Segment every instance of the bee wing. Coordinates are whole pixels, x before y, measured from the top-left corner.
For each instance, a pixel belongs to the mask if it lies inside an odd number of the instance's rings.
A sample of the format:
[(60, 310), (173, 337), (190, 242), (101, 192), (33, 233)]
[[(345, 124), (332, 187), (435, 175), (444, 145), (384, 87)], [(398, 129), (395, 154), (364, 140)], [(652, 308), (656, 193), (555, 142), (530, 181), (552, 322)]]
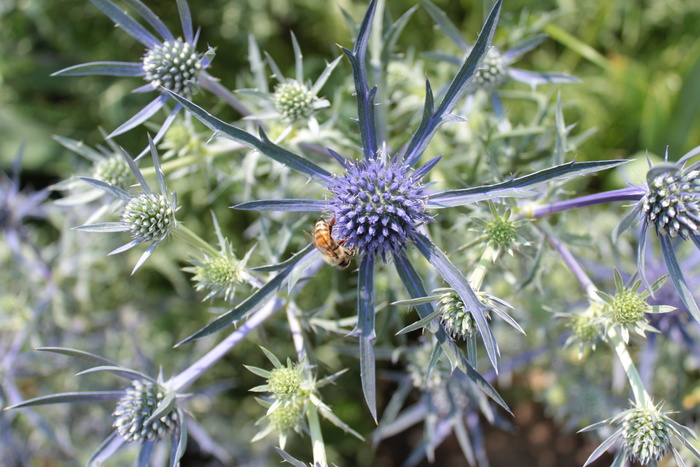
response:
[(318, 249), (319, 248), (315, 240), (312, 236), (312, 235), (307, 232), (308, 231), (303, 231), (306, 237), (310, 242), (312, 244)]

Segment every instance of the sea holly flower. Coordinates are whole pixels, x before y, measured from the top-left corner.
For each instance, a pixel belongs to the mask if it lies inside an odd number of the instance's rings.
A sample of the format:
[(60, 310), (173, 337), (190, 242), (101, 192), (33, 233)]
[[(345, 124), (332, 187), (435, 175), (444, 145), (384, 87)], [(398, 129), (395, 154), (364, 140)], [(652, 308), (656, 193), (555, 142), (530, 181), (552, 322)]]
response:
[(692, 159), (700, 154), (700, 146), (692, 149), (675, 162), (669, 161), (668, 147), (665, 154), (664, 163), (651, 166), (646, 176), (646, 184), (642, 186), (635, 186), (609, 191), (544, 205), (533, 208), (528, 216), (532, 218), (538, 218), (571, 209), (613, 202), (634, 201), (633, 207), (613, 231), (612, 236), (614, 241), (640, 218), (641, 224), (637, 252), (637, 265), (643, 284), (648, 287), (645, 254), (648, 230), (653, 226), (660, 244), (662, 253), (672, 282), (683, 303), (695, 320), (700, 323), (700, 310), (689, 286), (675, 252), (674, 246), (681, 241), (691, 240), (700, 251), (700, 162), (689, 163)]
[(107, 192), (123, 202), (120, 222), (107, 222), (80, 226), (73, 229), (91, 232), (129, 232), (132, 237), (132, 241), (112, 251), (110, 255), (125, 251), (144, 242), (150, 242), (151, 244), (137, 262), (133, 270), (132, 274), (141, 266), (154, 250), (177, 226), (175, 215), (177, 208), (177, 199), (175, 194), (167, 190), (164, 177), (154, 143), (149, 134), (149, 144), (160, 189), (160, 193), (154, 193), (146, 182), (135, 162), (125, 151), (121, 150), (124, 159), (144, 191), (137, 195), (132, 195), (123, 189), (100, 180), (86, 177), (79, 177), (84, 181)]
[(318, 381), (313, 377), (310, 366), (304, 358), (298, 365), (288, 359), (286, 365), (282, 364), (274, 354), (265, 348), (261, 348), (275, 368), (271, 370), (266, 370), (261, 368), (245, 365), (248, 370), (257, 375), (266, 379), (266, 384), (254, 387), (250, 391), (270, 394), (267, 399), (256, 399), (260, 404), (267, 408), (267, 414), (256, 423), (261, 424), (267, 422), (267, 426), (260, 431), (251, 441), (257, 441), (273, 433), (277, 433), (279, 437), (279, 449), (284, 449), (288, 435), (292, 431), (300, 432), (309, 431), (304, 420), (307, 412), (312, 407), (333, 424), (361, 440), (362, 436), (341, 421), (321, 399), (318, 389), (335, 381), (345, 370), (339, 372)]
[(238, 259), (233, 252), (232, 245), (223, 235), (216, 216), (212, 213), (215, 228), (220, 248), (219, 252), (202, 251), (203, 259), (190, 260), (192, 267), (183, 268), (183, 270), (193, 274), (192, 280), (196, 283), (195, 287), (196, 291), (207, 290), (208, 294), (204, 297), (203, 301), (216, 297), (222, 297), (228, 302), (233, 301), (237, 286), (252, 279), (247, 271), (246, 266), (250, 256), (254, 250), (253, 246), (242, 259)]
[[(315, 138), (321, 137), (321, 127), (316, 117), (319, 110), (330, 107), (330, 101), (319, 96), (321, 90), (342, 58), (342, 55), (326, 65), (322, 73), (314, 83), (304, 77), (303, 55), (293, 31), (291, 37), (294, 53), (295, 73), (293, 78), (285, 77), (272, 56), (265, 52), (265, 59), (263, 59), (256, 41), (252, 36), (249, 41), (249, 57), (251, 68), (255, 81), (255, 89), (244, 89), (236, 91), (242, 95), (252, 97), (256, 102), (251, 105), (251, 114), (245, 118), (249, 120), (256, 120), (283, 124), (272, 127), (274, 141), (279, 141), (283, 140), (298, 127), (305, 126), (310, 129)], [(278, 83), (272, 90), (266, 71), (266, 66), (270, 66), (273, 76)]]
[[(621, 161), (567, 163), (492, 185), (430, 193), (422, 181), (440, 160), (440, 156), (417, 166), (432, 137), (444, 122), (462, 120), (451, 113), (466, 94), (489, 47), (500, 11), (501, 1), (495, 4), (472, 51), (436, 106), (430, 83), (426, 81), (426, 97), (422, 119), (404, 151), (389, 157), (389, 149), (380, 150), (374, 99), (378, 88), (369, 88), (365, 62), (369, 35), (377, 4), (372, 1), (360, 27), (353, 51), (343, 48), (353, 70), (362, 156), (359, 160), (347, 158), (329, 149), (330, 153), (339, 165), (340, 173), (334, 175), (310, 160), (273, 143), (261, 129), (259, 138), (214, 117), (182, 96), (171, 94), (216, 134), (241, 143), (285, 165), (318, 183), (331, 194), (324, 199), (257, 200), (236, 205), (237, 209), (268, 211), (287, 211), (327, 213), (328, 219), (334, 219), (333, 231), (336, 241), (343, 241), (344, 248), (355, 249), (359, 260), (358, 299), (358, 324), (353, 333), (359, 337), (363, 393), (376, 420), (376, 397), (373, 347), (374, 333), (374, 272), (378, 263), (391, 261), (409, 294), (415, 298), (427, 296), (422, 281), (407, 255), (409, 247), (416, 247), (466, 304), (473, 316), (492, 365), (497, 367), (498, 347), (485, 315), (490, 307), (481, 302), (462, 273), (422, 230), (432, 219), (429, 211), (464, 205), (495, 198), (526, 197), (538, 194), (534, 187), (554, 179), (562, 180), (619, 165)], [(302, 267), (321, 254), (311, 244), (293, 258), (275, 267), (280, 273), (238, 307), (227, 312), (182, 342), (188, 342), (209, 335), (247, 316), (275, 294)], [(498, 403), (505, 407), (503, 400), (470, 364), (445, 331), (438, 329), (439, 339), (452, 360)], [(421, 319), (433, 313), (432, 306), (425, 304), (417, 307)]]
[[(100, 145), (94, 148), (74, 139), (58, 136), (52, 138), (66, 148), (90, 162), (91, 166), (89, 170), (90, 178), (98, 180), (123, 190), (128, 190), (135, 180), (131, 168), (124, 158), (118, 145), (112, 140), (105, 138), (108, 147)], [(75, 176), (51, 186), (52, 190), (76, 190), (75, 192), (56, 201), (57, 205), (70, 206), (88, 203), (104, 196), (105, 191), (91, 185), (87, 191), (78, 189), (86, 186)]]
[[(158, 34), (156, 35), (130, 16), (112, 0), (90, 0), (93, 4), (109, 17), (117, 25), (145, 46), (146, 50), (140, 62), (116, 62), (112, 61), (94, 62), (77, 65), (55, 72), (53, 76), (67, 76), (100, 75), (143, 78), (148, 83), (138, 88), (134, 92), (158, 91), (159, 96), (147, 105), (138, 113), (111, 133), (110, 138), (126, 132), (146, 121), (163, 107), (169, 99), (165, 89), (190, 97), (200, 84), (206, 85), (211, 79), (204, 71), (209, 65), (213, 57), (213, 50), (209, 49), (206, 53), (197, 53), (197, 46), (199, 31), (194, 32), (189, 7), (186, 0), (176, 0), (181, 21), (184, 38), (176, 37), (153, 11), (139, 0), (124, 0), (125, 4), (134, 10)], [(179, 103), (172, 110), (153, 140), (159, 141), (182, 107)]]
[(62, 393), (34, 398), (5, 408), (6, 410), (62, 403), (87, 403), (117, 400), (116, 407), (112, 415), (115, 419), (112, 425), (115, 429), (89, 458), (87, 465), (92, 466), (100, 465), (126, 443), (139, 443), (138, 465), (148, 465), (155, 445), (165, 438), (169, 438), (172, 448), (169, 466), (175, 467), (185, 451), (188, 437), (184, 414), (177, 402), (185, 396), (179, 393), (163, 382), (161, 375), (156, 379), (134, 370), (119, 365), (105, 358), (79, 350), (57, 347), (44, 347), (36, 350), (61, 354), (85, 360), (96, 365), (77, 374), (80, 375), (99, 372), (108, 372), (130, 381), (129, 385), (118, 390)]
[(693, 431), (671, 419), (668, 414), (672, 412), (660, 412), (660, 405), (654, 406), (651, 402), (645, 405), (635, 405), (615, 416), (589, 426), (580, 431), (591, 431), (608, 425), (617, 426), (616, 430), (591, 454), (584, 465), (589, 465), (614, 445), (622, 445), (611, 465), (620, 466), (625, 465), (625, 460), (632, 462), (637, 462), (644, 466), (656, 466), (670, 452), (678, 466), (686, 465), (673, 443), (674, 439), (683, 445), (696, 459), (700, 461), (700, 454), (689, 439), (698, 439)]
[[(578, 78), (565, 73), (557, 72), (539, 72), (522, 69), (510, 66), (523, 55), (538, 46), (547, 36), (543, 34), (537, 34), (523, 39), (505, 52), (496, 47), (491, 47), (485, 56), (481, 66), (472, 84), (472, 90), (481, 89), (490, 95), (494, 108), (499, 114), (503, 114), (503, 106), (497, 93), (498, 89), (510, 79), (527, 84), (533, 88), (540, 84), (580, 82)], [(455, 43), (462, 53), (462, 57), (455, 57), (439, 52), (426, 54), (427, 56), (458, 65), (462, 63), (463, 57), (471, 52), (472, 46), (468, 41), (462, 38), (459, 29), (451, 22), (443, 11), (429, 0), (418, 0), (428, 12), (439, 27)]]
[(669, 276), (664, 275), (652, 284), (647, 291), (643, 289), (642, 293), (636, 293), (643, 283), (640, 279), (630, 286), (625, 286), (619, 272), (615, 268), (614, 273), (616, 292), (613, 297), (599, 290), (595, 291), (605, 303), (605, 307), (602, 313), (601, 318), (611, 325), (620, 326), (622, 337), (625, 343), (629, 343), (629, 329), (645, 338), (645, 331), (660, 332), (650, 325), (645, 317), (646, 313), (666, 313), (672, 311), (674, 307), (663, 305), (651, 305), (646, 302), (651, 294), (659, 290)]

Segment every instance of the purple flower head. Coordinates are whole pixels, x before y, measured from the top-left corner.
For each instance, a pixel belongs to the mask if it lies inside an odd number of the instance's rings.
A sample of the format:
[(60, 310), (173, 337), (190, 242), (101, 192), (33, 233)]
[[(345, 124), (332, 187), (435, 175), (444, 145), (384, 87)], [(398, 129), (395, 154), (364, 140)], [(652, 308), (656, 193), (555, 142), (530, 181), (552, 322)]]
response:
[(345, 239), (346, 246), (358, 249), (361, 253), (374, 256), (380, 254), (385, 262), (387, 254), (398, 253), (414, 238), (419, 225), (431, 221), (432, 217), (425, 213), (427, 197), (420, 177), (413, 176), (410, 167), (401, 163), (395, 159), (388, 164), (376, 158), (349, 163), (347, 169), (340, 177), (334, 178), (335, 183), (328, 188), (335, 195), (329, 202), (329, 208), (336, 220), (334, 231), (338, 239)]

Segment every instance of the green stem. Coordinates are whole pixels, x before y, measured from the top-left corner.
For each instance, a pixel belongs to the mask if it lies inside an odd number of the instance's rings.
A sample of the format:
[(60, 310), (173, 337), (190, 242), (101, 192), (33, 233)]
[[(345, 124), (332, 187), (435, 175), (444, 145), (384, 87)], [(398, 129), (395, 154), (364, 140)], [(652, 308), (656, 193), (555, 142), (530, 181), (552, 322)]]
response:
[[(176, 170), (197, 163), (197, 157), (192, 155), (189, 156), (181, 157), (171, 161), (166, 162), (161, 165), (164, 174), (168, 174)], [(155, 169), (151, 167), (140, 169), (144, 177), (151, 176), (155, 176)]]
[(626, 345), (623, 340), (616, 326), (609, 326), (607, 330), (607, 335), (613, 348), (615, 351), (624, 369), (632, 389), (635, 401), (638, 406), (647, 406), (651, 404), (651, 398), (645, 388), (641, 378), (633, 362)]
[(179, 238), (184, 240), (193, 246), (200, 249), (205, 251), (213, 256), (219, 255), (219, 251), (213, 247), (207, 242), (181, 223), (178, 223), (177, 228), (173, 229), (173, 234)]
[(328, 465), (326, 457), (325, 446), (322, 433), (320, 426), (318, 414), (318, 410), (314, 404), (309, 404), (306, 412), (308, 425), (309, 425), (309, 431), (312, 444), (314, 465), (318, 465), (325, 467)]
[(487, 271), (497, 251), (494, 247), (489, 244), (487, 244), (486, 248), (473, 270), (468, 279), (474, 291), (479, 291), (481, 288)]

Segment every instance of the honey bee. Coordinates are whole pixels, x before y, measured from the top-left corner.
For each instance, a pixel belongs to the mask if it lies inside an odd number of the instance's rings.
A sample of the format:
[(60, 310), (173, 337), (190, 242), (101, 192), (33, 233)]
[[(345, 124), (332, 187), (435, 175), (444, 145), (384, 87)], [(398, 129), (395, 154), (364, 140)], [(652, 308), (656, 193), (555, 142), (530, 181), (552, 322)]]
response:
[(324, 217), (319, 218), (314, 227), (313, 232), (313, 238), (306, 230), (304, 233), (311, 243), (322, 253), (324, 261), (330, 265), (342, 269), (347, 268), (350, 264), (355, 251), (354, 249), (350, 250), (342, 246), (346, 239), (337, 241), (332, 238), (332, 229), (336, 221), (335, 216), (328, 222)]

